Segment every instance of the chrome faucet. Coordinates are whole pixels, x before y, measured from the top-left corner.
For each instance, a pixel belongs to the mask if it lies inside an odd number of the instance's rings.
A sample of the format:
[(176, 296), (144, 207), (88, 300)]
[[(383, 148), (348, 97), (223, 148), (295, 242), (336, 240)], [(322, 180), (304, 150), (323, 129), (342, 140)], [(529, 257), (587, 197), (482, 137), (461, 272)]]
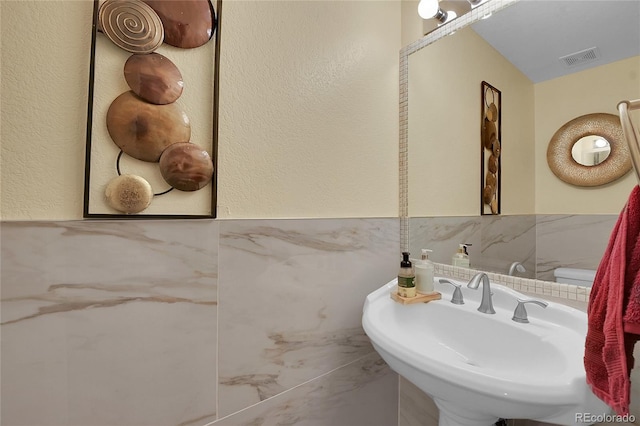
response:
[(476, 290), (479, 286), (482, 280), (482, 296), (481, 303), (477, 311), (488, 314), (496, 314), (492, 304), (492, 296), (490, 286), (490, 282), (489, 278), (486, 273), (480, 272), (473, 276), (467, 285), (467, 287)]
[(524, 266), (521, 262), (513, 262), (510, 266), (509, 270), (508, 275), (511, 276), (515, 275), (515, 271), (522, 273), (526, 272), (526, 270)]

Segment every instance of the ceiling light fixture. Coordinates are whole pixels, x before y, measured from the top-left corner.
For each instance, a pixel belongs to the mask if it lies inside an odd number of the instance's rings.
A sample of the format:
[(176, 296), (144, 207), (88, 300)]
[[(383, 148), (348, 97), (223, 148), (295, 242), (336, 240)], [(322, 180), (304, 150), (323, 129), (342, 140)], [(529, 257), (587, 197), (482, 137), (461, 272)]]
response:
[(472, 9), (484, 4), (487, 0), (420, 0), (418, 6), (418, 13), (421, 18), (426, 20), (434, 18), (442, 24), (443, 23), (453, 20), (456, 16), (461, 16)]
[(441, 9), (439, 5), (438, 0), (420, 0), (418, 7), (418, 12), (419, 16), (423, 19), (429, 19), (434, 18), (441, 22), (445, 22), (447, 19), (447, 12)]
[(605, 139), (601, 138), (597, 138), (594, 143), (595, 147), (599, 148), (603, 148), (607, 146), (608, 146), (608, 142)]
[(418, 7), (418, 13), (423, 19), (423, 34), (427, 34), (439, 27), (448, 23), (472, 10), (472, 7), (468, 0), (442, 0), (438, 2), (431, 0), (421, 0)]

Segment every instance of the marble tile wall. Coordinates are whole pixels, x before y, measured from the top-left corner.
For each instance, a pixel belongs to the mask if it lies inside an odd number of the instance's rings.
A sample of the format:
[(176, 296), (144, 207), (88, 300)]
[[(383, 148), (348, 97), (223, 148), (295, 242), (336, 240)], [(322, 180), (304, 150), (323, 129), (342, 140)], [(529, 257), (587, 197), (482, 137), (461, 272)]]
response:
[[(437, 424), (437, 413), (425, 395), (402, 378), (398, 391), (398, 376), (387, 368), (370, 346), (359, 324), (364, 295), (393, 278), (397, 271), (399, 238), (398, 219), (324, 219), (320, 220), (137, 221), (8, 222), (1, 225), (1, 424), (9, 426), (71, 425), (86, 426), (295, 424), (324, 426)], [(560, 264), (596, 268), (617, 216), (562, 216), (557, 215), (411, 219), (411, 251), (417, 254), (422, 246), (434, 249), (434, 261), (448, 263), (459, 242), (470, 242), (472, 261), (476, 268), (504, 272), (512, 259), (523, 261), (528, 271), (548, 272)]]
[(570, 267), (596, 270), (604, 253), (611, 233), (619, 215), (538, 215), (536, 221), (537, 273), (538, 279), (554, 281), (553, 270), (558, 267)]
[(30, 222), (2, 224), (1, 271), (1, 423), (8, 426), (73, 425), (197, 425), (216, 419), (217, 295), (218, 276), (217, 249), (218, 222), (74, 222)]
[[(389, 281), (397, 274), (399, 241), (397, 220), (382, 219), (358, 220), (340, 220), (234, 221), (233, 226), (223, 226), (220, 233), (220, 258), (219, 321), (221, 325), (219, 332), (219, 416), (227, 416), (243, 408), (265, 400), (344, 366), (348, 370), (334, 375), (347, 374), (355, 367), (351, 364), (371, 355), (373, 350), (361, 327), (362, 305), (367, 294)], [(366, 410), (380, 410), (378, 424), (384, 425), (389, 416), (383, 412), (390, 408), (373, 404), (353, 413), (363, 415)], [(380, 378), (381, 388), (389, 399), (389, 404), (395, 404), (394, 389), (384, 390), (386, 371)], [(366, 424), (355, 417), (336, 424)], [(370, 374), (365, 374), (363, 380), (372, 381)], [(274, 402), (274, 408), (283, 403)]]
[(319, 220), (2, 222), (1, 273), (1, 424), (8, 426), (73, 425), (86, 426), (298, 424), (303, 425), (397, 425), (398, 405), (398, 377), (378, 358), (359, 325), (364, 296), (396, 276), (400, 233), (398, 219), (329, 219)]
[(519, 216), (491, 216), (455, 217), (410, 218), (410, 249), (412, 256), (419, 257), (420, 248), (429, 248), (435, 250), (431, 257), (436, 262), (450, 264), (452, 256), (456, 251), (460, 243), (469, 243), (473, 245), (468, 249), (472, 268), (502, 273), (507, 273), (512, 262), (519, 261), (526, 267), (526, 272), (518, 275), (531, 278), (535, 277), (536, 263), (536, 220), (534, 215), (523, 215)]
[(419, 257), (421, 247), (434, 249), (432, 259), (437, 262), (451, 264), (451, 257), (460, 243), (471, 243), (469, 250), (472, 267), (479, 269), (500, 273), (507, 273), (511, 262), (517, 261), (522, 262), (526, 269), (526, 273), (518, 273), (518, 276), (550, 281), (554, 281), (553, 269), (560, 267), (568, 267), (590, 269), (597, 269), (618, 216), (614, 215), (520, 215), (512, 216), (440, 217), (410, 219), (410, 250), (413, 257)]
[(473, 245), (469, 250), (472, 256), (471, 261), (475, 265), (478, 260), (477, 249), (480, 245), (482, 233), (482, 226), (481, 217), (454, 217), (410, 218), (409, 233), (410, 237), (409, 246), (411, 257), (419, 258), (421, 249), (426, 248), (434, 251), (430, 254), (430, 259), (435, 262), (449, 264), (460, 243), (468, 243)]

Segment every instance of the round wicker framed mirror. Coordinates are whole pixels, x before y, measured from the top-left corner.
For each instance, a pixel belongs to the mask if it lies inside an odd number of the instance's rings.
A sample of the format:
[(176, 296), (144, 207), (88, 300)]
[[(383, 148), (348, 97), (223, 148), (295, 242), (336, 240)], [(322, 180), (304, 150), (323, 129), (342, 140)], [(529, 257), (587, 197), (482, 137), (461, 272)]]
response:
[[(547, 161), (550, 168), (557, 177), (567, 183), (578, 186), (597, 186), (606, 184), (616, 180), (628, 173), (632, 167), (629, 150), (624, 137), (618, 115), (603, 113), (594, 113), (578, 117), (568, 122), (558, 129), (549, 142), (547, 153)], [(576, 156), (574, 147), (580, 140), (582, 146), (587, 139), (592, 140), (593, 146), (582, 148), (584, 152), (583, 156), (586, 160), (578, 162), (574, 156)], [(604, 142), (606, 142), (606, 156), (602, 153)]]

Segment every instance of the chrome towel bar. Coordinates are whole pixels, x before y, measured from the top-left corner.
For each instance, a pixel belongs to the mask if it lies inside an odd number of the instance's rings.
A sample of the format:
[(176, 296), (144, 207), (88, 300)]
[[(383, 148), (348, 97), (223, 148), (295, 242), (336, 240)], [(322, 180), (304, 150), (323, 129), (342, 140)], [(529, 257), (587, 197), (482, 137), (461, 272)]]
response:
[(623, 132), (628, 144), (632, 162), (638, 182), (640, 183), (640, 136), (634, 127), (628, 112), (632, 110), (640, 109), (640, 99), (629, 101), (622, 101), (617, 105)]

